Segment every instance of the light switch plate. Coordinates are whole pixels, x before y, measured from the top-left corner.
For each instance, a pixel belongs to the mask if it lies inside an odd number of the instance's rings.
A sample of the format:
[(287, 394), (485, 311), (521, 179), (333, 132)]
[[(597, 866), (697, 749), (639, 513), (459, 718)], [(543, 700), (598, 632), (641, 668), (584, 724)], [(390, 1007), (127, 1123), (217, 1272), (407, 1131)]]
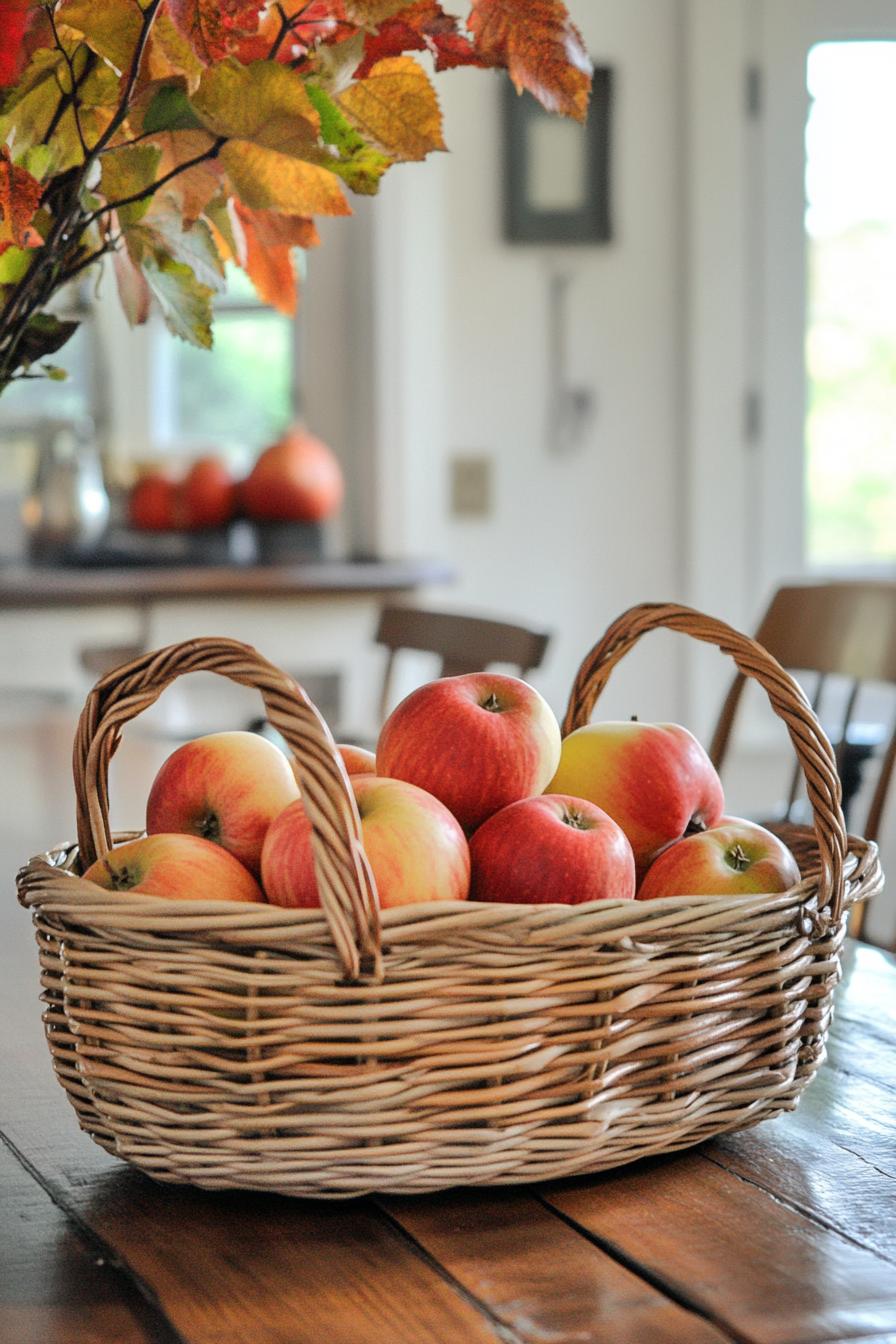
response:
[(491, 515), (493, 499), (492, 458), (481, 455), (456, 455), (450, 461), (450, 507), (453, 516), (467, 518), (483, 518)]

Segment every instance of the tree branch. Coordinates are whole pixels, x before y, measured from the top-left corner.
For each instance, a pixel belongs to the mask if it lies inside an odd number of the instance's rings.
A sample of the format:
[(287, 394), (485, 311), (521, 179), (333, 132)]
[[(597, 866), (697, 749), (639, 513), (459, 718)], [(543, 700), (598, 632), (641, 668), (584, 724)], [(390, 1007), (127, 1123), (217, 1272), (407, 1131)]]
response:
[(123, 92), (119, 101), (117, 110), (110, 123), (97, 142), (92, 152), (94, 157), (105, 148), (126, 118), (129, 110), (131, 97), (136, 83), (143, 54), (157, 13), (163, 0), (152, 0), (142, 12), (142, 22), (133, 57)]
[[(80, 118), (79, 102), (77, 97), (78, 81), (75, 72), (73, 60), (60, 39), (56, 23), (54, 7), (50, 6), (46, 11), (56, 47), (62, 56), (68, 69), (71, 87), (70, 92), (71, 103), (76, 130), (83, 154), (87, 158), (89, 151), (84, 136)], [(65, 99), (65, 91), (60, 87), (60, 92)]]
[(178, 165), (149, 186), (127, 197), (107, 203), (90, 214), (85, 218), (82, 228), (86, 228), (107, 214), (128, 205), (135, 204), (152, 196), (165, 184), (188, 169), (216, 157), (228, 138), (221, 136), (216, 138), (208, 150)]

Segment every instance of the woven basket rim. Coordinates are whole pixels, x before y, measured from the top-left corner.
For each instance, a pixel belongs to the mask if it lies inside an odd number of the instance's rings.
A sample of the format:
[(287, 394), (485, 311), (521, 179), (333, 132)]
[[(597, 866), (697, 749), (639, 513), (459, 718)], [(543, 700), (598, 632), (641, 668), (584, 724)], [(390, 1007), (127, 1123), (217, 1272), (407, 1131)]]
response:
[[(27, 907), (70, 907), (69, 918), (90, 914), (90, 924), (101, 926), (103, 913), (118, 911), (143, 917), (156, 927), (141, 925), (148, 931), (181, 935), (192, 918), (224, 917), (229, 928), (299, 930), (318, 923), (323, 916), (322, 908), (287, 908), (267, 903), (239, 902), (209, 899), (186, 900), (105, 889), (70, 871), (78, 856), (77, 844), (61, 844), (30, 859), (19, 872), (20, 902)], [(729, 912), (739, 918), (754, 912), (773, 912), (795, 905), (815, 905), (819, 875), (810, 871), (800, 882), (782, 892), (732, 895), (684, 895), (655, 898), (649, 901), (610, 899), (572, 903), (484, 902), (472, 900), (424, 901), (380, 910), (383, 931), (425, 919), (448, 918), (452, 924), (463, 923), (466, 913), (491, 911), (496, 922), (506, 923), (515, 918), (531, 926), (541, 910), (547, 912), (554, 925), (565, 916), (575, 924), (592, 915), (628, 915), (634, 931), (644, 921), (652, 922), (658, 914), (698, 913), (709, 918)], [(862, 868), (876, 870), (879, 849), (875, 843), (850, 834), (844, 874), (846, 881), (845, 906), (850, 906), (870, 896), (872, 884), (853, 881)], [(51, 881), (57, 877), (63, 880), (72, 900), (47, 892), (42, 880), (37, 890), (32, 889), (33, 878)], [(812, 827), (789, 825), (786, 832), (813, 841)], [(119, 844), (142, 833), (128, 831), (112, 837)]]

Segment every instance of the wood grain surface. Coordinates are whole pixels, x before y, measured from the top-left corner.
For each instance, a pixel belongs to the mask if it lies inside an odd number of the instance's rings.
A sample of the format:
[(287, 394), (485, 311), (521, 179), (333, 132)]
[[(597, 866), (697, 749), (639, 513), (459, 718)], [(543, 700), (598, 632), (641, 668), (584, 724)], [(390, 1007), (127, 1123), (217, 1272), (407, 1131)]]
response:
[[(328, 1203), (158, 1185), (105, 1153), (83, 1135), (52, 1072), (40, 1022), (36, 952), (27, 915), (14, 902), (12, 877), (18, 864), (46, 843), (71, 833), (71, 815), (64, 787), (36, 791), (21, 784), (50, 752), (62, 759), (68, 725), (58, 713), (54, 725), (21, 723), (4, 729), (6, 756), (0, 813), (0, 853), (7, 876), (7, 896), (0, 912), (0, 990), (2, 994), (0, 1344), (455, 1344), (712, 1344), (733, 1339), (748, 1344), (885, 1344), (896, 1339), (896, 970), (893, 958), (864, 946), (848, 947), (827, 1062), (795, 1112), (679, 1155), (549, 1186), (456, 1191), (444, 1195)], [(158, 746), (146, 744), (146, 768)]]

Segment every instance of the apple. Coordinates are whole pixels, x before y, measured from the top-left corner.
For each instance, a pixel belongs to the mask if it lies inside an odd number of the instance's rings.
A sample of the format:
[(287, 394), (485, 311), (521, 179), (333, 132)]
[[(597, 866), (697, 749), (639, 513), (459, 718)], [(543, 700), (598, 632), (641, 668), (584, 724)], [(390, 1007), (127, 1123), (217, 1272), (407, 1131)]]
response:
[(542, 792), (556, 769), (560, 754), (560, 731), (554, 713), (539, 692), (519, 678), (484, 672), (437, 679), (416, 689), (393, 710), (384, 724), (375, 750), (378, 774), (401, 779), (425, 789), (446, 805), (469, 834), (494, 813), (513, 802)]
[(300, 793), (288, 758), (272, 743), (254, 732), (232, 731), (206, 735), (178, 747), (164, 763), (155, 778), (147, 802), (146, 829), (148, 834), (179, 832), (196, 835), (222, 846), (254, 873), (259, 873), (262, 846), (268, 826)]
[(585, 798), (604, 810), (620, 825), (631, 843), (640, 877), (661, 850), (690, 831), (704, 830), (717, 824), (725, 810), (721, 780), (701, 745), (686, 728), (673, 724), (653, 724), (634, 721), (598, 722), (574, 730), (563, 741), (559, 765), (546, 791)]
[(672, 844), (657, 857), (645, 875), (637, 893), (638, 899), (646, 900), (666, 896), (691, 895), (732, 895), (782, 892), (799, 883), (801, 876), (793, 855), (780, 839), (759, 824), (735, 817), (723, 817), (717, 825), (700, 833), (690, 835)]
[(208, 455), (194, 462), (178, 490), (179, 512), (185, 526), (192, 529), (222, 527), (232, 520), (236, 509), (237, 485), (227, 464), (214, 455)]
[(264, 896), (255, 879), (240, 862), (220, 846), (194, 835), (160, 833), (130, 841), (113, 849), (88, 868), (83, 877), (106, 889), (183, 900), (264, 901)]
[(337, 748), (341, 756), (347, 772), (349, 776), (360, 775), (376, 774), (376, 758), (374, 752), (357, 746), (353, 744), (339, 744)]
[(130, 523), (135, 529), (147, 531), (163, 531), (175, 528), (177, 516), (177, 485), (171, 476), (159, 470), (152, 470), (142, 475), (133, 486), (128, 497), (128, 514)]
[(261, 453), (241, 488), (241, 503), (249, 517), (258, 521), (320, 521), (332, 515), (342, 502), (344, 487), (343, 475), (338, 460), (326, 444), (300, 427), (293, 427), (274, 444)]
[(636, 882), (634, 858), (630, 844), (620, 827), (603, 811), (590, 802), (565, 795), (547, 794), (515, 802), (489, 817), (470, 840), (471, 862), (471, 898), (478, 901), (575, 904), (594, 900), (634, 898)]
[[(423, 901), (462, 900), (469, 896), (470, 858), (467, 840), (454, 816), (435, 798), (408, 782), (356, 774), (350, 780), (360, 815), (363, 843), (377, 886), (382, 909)], [(269, 903), (283, 906), (317, 907), (320, 903), (313, 863), (310, 822), (301, 801), (292, 804), (271, 824), (262, 853), (262, 881)]]

